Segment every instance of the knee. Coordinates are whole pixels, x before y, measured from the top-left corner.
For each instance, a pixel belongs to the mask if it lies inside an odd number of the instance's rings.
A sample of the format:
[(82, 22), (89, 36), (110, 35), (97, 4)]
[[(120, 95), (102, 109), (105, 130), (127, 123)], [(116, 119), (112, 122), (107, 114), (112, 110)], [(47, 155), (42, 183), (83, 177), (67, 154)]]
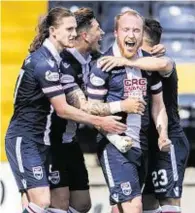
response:
[(160, 198), (159, 201), (161, 206), (167, 205), (172, 206), (180, 206), (180, 198)]
[(142, 203), (141, 197), (138, 197), (134, 198), (131, 200), (124, 203), (122, 203), (122, 208), (124, 213), (134, 212), (137, 213), (141, 213), (142, 211), (143, 206)]
[(81, 213), (87, 213), (91, 208), (91, 200), (89, 199), (85, 199), (87, 200), (79, 200), (81, 201), (77, 200), (77, 203), (73, 203), (69, 205), (74, 208), (76, 210)]
[(50, 206), (50, 193), (49, 188), (45, 187), (41, 188), (37, 188), (33, 189), (27, 191), (29, 198), (30, 202), (31, 202), (44, 209)]
[(51, 190), (51, 206), (55, 208), (57, 208), (63, 210), (68, 210), (69, 206), (69, 201), (70, 195), (69, 197), (69, 192), (68, 190), (60, 189), (61, 188), (57, 189)]
[(143, 206), (143, 210), (151, 210), (158, 209), (159, 207), (159, 202), (156, 198), (154, 194), (146, 194), (148, 195), (143, 195), (142, 198)]

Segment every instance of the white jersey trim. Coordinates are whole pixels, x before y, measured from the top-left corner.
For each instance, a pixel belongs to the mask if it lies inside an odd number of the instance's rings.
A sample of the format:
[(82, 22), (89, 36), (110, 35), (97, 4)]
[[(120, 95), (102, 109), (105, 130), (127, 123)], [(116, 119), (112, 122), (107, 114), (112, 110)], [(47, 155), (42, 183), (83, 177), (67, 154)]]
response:
[(51, 131), (50, 126), (51, 128), (51, 118), (53, 111), (54, 113), (54, 107), (53, 109), (52, 105), (50, 105), (50, 111), (48, 115), (47, 114), (46, 128), (45, 126), (44, 136), (43, 140), (45, 145), (50, 145), (51, 144), (50, 141), (50, 135), (49, 135)]
[(22, 161), (21, 150), (22, 137), (17, 137), (16, 140), (16, 151), (15, 149), (16, 153), (16, 156), (19, 168), (19, 171), (22, 173), (24, 173), (24, 169)]

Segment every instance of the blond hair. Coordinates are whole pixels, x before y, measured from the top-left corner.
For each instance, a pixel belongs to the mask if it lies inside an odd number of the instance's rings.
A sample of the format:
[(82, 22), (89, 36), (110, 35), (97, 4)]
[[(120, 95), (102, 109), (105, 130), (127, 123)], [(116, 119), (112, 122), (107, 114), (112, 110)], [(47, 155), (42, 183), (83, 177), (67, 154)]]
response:
[(131, 9), (129, 9), (121, 13), (116, 16), (115, 15), (114, 24), (114, 29), (117, 30), (118, 28), (118, 22), (122, 16), (126, 15), (130, 15), (135, 16), (139, 18), (143, 21), (143, 27), (144, 25), (144, 18), (138, 13), (140, 12), (136, 12), (138, 11)]

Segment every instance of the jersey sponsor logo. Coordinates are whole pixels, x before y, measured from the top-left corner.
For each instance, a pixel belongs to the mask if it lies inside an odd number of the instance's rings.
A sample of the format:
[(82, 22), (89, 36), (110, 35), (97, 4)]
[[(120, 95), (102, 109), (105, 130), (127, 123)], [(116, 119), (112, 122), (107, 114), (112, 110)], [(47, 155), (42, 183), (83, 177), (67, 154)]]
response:
[(46, 71), (45, 75), (45, 79), (48, 81), (52, 81), (55, 82), (59, 80), (59, 73), (50, 71), (48, 71), (50, 70)]
[(52, 184), (57, 185), (60, 181), (60, 176), (59, 171), (54, 171), (50, 173), (49, 180), (50, 180)]
[(49, 65), (53, 68), (55, 64), (55, 63), (52, 59), (48, 59), (46, 60)]
[(70, 75), (66, 74), (62, 74), (61, 79), (60, 77), (60, 82), (63, 83), (70, 83), (74, 82), (74, 77)]
[(116, 193), (115, 193), (111, 195), (112, 199), (116, 202), (119, 202), (119, 195)]
[(127, 196), (131, 194), (132, 190), (130, 183), (131, 182), (123, 182), (125, 183), (121, 183), (121, 187), (123, 194)]
[(36, 166), (38, 167), (34, 167), (32, 168), (34, 177), (38, 180), (41, 180), (43, 177), (43, 170), (41, 166)]
[(67, 62), (62, 62), (63, 65), (66, 69), (70, 67), (70, 64), (66, 63)]
[(146, 96), (147, 92), (147, 79), (145, 78), (134, 78), (132, 79), (125, 79), (123, 83), (124, 83), (124, 96), (127, 97), (134, 97), (143, 98), (141, 97)]
[(97, 86), (101, 86), (105, 84), (105, 81), (101, 78), (96, 76), (92, 73), (90, 76), (90, 83), (91, 81), (92, 85)]

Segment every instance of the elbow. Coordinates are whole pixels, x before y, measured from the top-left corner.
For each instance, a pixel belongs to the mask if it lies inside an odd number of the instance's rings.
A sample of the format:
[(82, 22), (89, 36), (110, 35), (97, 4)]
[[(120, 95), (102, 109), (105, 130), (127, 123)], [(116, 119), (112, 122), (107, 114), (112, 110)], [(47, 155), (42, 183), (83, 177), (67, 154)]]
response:
[(58, 109), (56, 109), (56, 112), (57, 116), (61, 117), (59, 118), (68, 119), (69, 117), (69, 112), (68, 114), (69, 109), (68, 111), (69, 105), (68, 104), (66, 105), (65, 106)]
[(163, 60), (162, 58), (162, 60), (159, 64), (159, 70), (162, 71), (167, 71), (167, 70), (169, 67), (169, 62), (167, 60)]

